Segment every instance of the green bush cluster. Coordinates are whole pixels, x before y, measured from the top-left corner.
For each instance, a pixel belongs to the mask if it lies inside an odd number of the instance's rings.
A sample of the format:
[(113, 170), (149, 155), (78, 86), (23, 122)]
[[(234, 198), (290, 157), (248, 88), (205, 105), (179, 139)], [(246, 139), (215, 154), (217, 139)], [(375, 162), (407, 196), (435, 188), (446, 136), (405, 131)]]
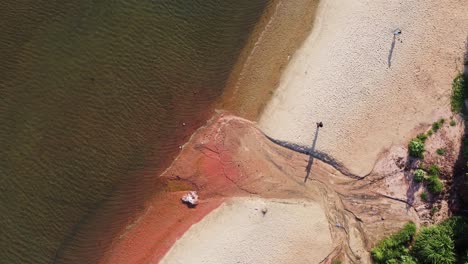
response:
[[(440, 174), (440, 168), (437, 164), (433, 164), (425, 168), (426, 172), (422, 168), (415, 170), (413, 177), (414, 181), (419, 183), (425, 181), (427, 185), (428, 190), (432, 193), (434, 194), (438, 194), (442, 192), (443, 190), (444, 185), (443, 184), (439, 178)], [(425, 201), (427, 200), (427, 196), (426, 192), (421, 194), (421, 198), (424, 202)], [(425, 175), (428, 174), (428, 176)]]
[(430, 226), (422, 229), (418, 235), (412, 249), (412, 255), (417, 259), (418, 263), (427, 264), (432, 264), (436, 263), (445, 264), (451, 264), (456, 262), (456, 256), (454, 251), (455, 247), (454, 241), (451, 237), (450, 230), (442, 226)]
[(434, 164), (433, 164), (427, 167), (428, 174), (429, 173), (431, 175), (440, 176), (440, 167), (438, 165)]
[(450, 126), (455, 126), (456, 125), (456, 121), (455, 120), (451, 120), (450, 122)]
[[(416, 236), (416, 228), (413, 223), (409, 223), (399, 232), (383, 240), (371, 251), (374, 263), (380, 263), (391, 264), (396, 263), (417, 264), (445, 264), (466, 263), (468, 259), (468, 218), (460, 217), (453, 217), (440, 224), (429, 227), (423, 227)], [(412, 240), (415, 243), (411, 244)]]
[(426, 264), (439, 263), (464, 263), (466, 255), (465, 254), (468, 248), (468, 219), (463, 217), (453, 217), (438, 225), (423, 228), (416, 238), (412, 248), (411, 253), (416, 259), (418, 263)]
[(425, 171), (421, 169), (416, 169), (418, 170), (415, 170), (413, 178), (415, 182), (419, 182), (418, 183), (423, 181), (425, 177)]
[(427, 180), (428, 185), (428, 189), (431, 193), (438, 194), (442, 192), (443, 188), (443, 184), (438, 177), (439, 176), (433, 175), (431, 175)]
[[(404, 226), (402, 230), (395, 234), (381, 241), (371, 252), (374, 262), (378, 264), (395, 263), (402, 263), (403, 257), (412, 259), (409, 255), (409, 250), (408, 248), (416, 232), (416, 225), (410, 222)], [(406, 263), (413, 263), (406, 260)]]
[(468, 93), (467, 94), (468, 87), (467, 89), (468, 84), (466, 76), (460, 73), (454, 80), (453, 79), (452, 86), (451, 107), (453, 112), (460, 113), (463, 111), (464, 107), (464, 101), (466, 97), (467, 99)]
[(410, 155), (414, 157), (421, 158), (425, 157), (424, 156), (424, 148), (425, 150), (424, 142), (421, 140), (417, 138), (411, 140), (408, 146), (409, 152)]

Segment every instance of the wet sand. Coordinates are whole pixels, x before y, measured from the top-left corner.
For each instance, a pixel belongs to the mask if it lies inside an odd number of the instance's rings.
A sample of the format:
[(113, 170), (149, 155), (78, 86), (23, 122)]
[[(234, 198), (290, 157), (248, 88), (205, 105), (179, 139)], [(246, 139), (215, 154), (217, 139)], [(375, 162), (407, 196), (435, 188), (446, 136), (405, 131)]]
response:
[[(331, 155), (355, 174), (366, 175), (371, 171), (376, 160), (381, 152), (393, 145), (403, 144), (419, 131), (418, 125), (431, 123), (442, 117), (450, 116), (449, 101), (452, 80), (461, 69), (465, 43), (468, 32), (468, 16), (462, 7), (467, 5), (465, 0), (397, 1), (363, 1), (325, 0), (320, 3), (312, 32), (303, 45), (294, 55), (282, 76), (279, 86), (260, 119), (260, 126), (270, 137), (311, 146), (317, 121), (323, 121), (325, 125), (317, 141), (316, 150)], [(400, 28), (403, 33), (394, 39), (393, 31)]]
[(295, 1), (281, 0), (274, 0), (271, 4), (256, 27), (231, 74), (221, 101), (217, 107), (223, 109), (250, 120), (258, 120), (265, 106), (272, 96), (274, 91), (278, 84), (281, 74), (287, 65), (291, 57), (304, 41), (312, 28), (314, 19), (318, 5), (319, 0), (299, 0)]

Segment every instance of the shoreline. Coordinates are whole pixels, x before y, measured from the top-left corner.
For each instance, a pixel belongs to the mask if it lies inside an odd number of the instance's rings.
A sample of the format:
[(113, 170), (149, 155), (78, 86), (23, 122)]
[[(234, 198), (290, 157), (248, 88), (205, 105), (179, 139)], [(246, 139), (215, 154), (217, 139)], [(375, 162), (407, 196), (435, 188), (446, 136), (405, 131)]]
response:
[(224, 93), (217, 105), (217, 109), (223, 109), (241, 117), (254, 121), (258, 121), (267, 103), (271, 100), (273, 93), (277, 87), (282, 74), (292, 56), (305, 40), (312, 29), (319, 0), (301, 0), (297, 1), (275, 0), (255, 28), (246, 46), (241, 53), (227, 84)]
[[(333, 119), (325, 121), (325, 129), (319, 140), (319, 149), (335, 157), (354, 173), (361, 174), (373, 168), (381, 153), (391, 146), (400, 144), (419, 131), (417, 127), (422, 119), (424, 123), (431, 123), (433, 118), (444, 115), (448, 112), (442, 98), (446, 98), (447, 81), (438, 80), (437, 84), (443, 86), (435, 91), (439, 98), (435, 101), (430, 98), (435, 95), (421, 89), (410, 94), (414, 97), (422, 95), (423, 109), (416, 112), (423, 117), (405, 119), (398, 124), (397, 134), (391, 137), (390, 144), (381, 138), (389, 134), (380, 135), (373, 141), (365, 143), (361, 142), (376, 131), (385, 131), (394, 126), (393, 120), (387, 121), (387, 115), (400, 116), (398, 109), (391, 108), (400, 97), (385, 102), (382, 108), (377, 107), (380, 102), (371, 101), (377, 96), (396, 96), (393, 92), (376, 93), (366, 88), (348, 91), (333, 90), (335, 99), (330, 106), (322, 99), (328, 96), (314, 97), (322, 91), (323, 86), (314, 87), (311, 93), (302, 83), (312, 84), (319, 83), (316, 79), (309, 79), (299, 75), (305, 70), (305, 75), (314, 74), (315, 66), (330, 63), (325, 69), (336, 66), (337, 58), (331, 58), (329, 63), (323, 58), (317, 62), (314, 58), (322, 53), (329, 54), (334, 52), (320, 47), (329, 42), (322, 36), (323, 24), (330, 20), (326, 17), (345, 17), (346, 12), (358, 12), (354, 9), (346, 10), (345, 6), (336, 14), (323, 14), (331, 0), (323, 0), (317, 12), (317, 22), (313, 22), (313, 31), (305, 30), (301, 31), (306, 42), (290, 46), (286, 43), (280, 55), (269, 60), (265, 59), (276, 53), (273, 47), (269, 48), (269, 44), (274, 36), (275, 29), (268, 20), (260, 22), (258, 28), (265, 27), (271, 33), (257, 32), (242, 53), (229, 81), (221, 100), (216, 104), (220, 107), (247, 119), (260, 121), (260, 126), (269, 135), (283, 140), (302, 143), (310, 146), (314, 123), (313, 118), (324, 118), (329, 111), (338, 110), (338, 118), (348, 117), (346, 111), (357, 115), (349, 120), (356, 122), (362, 118), (366, 122), (363, 126), (372, 128), (363, 135), (355, 132), (361, 130), (360, 126), (351, 126), (349, 122), (340, 123)], [(145, 205), (148, 209), (134, 222), (128, 224), (119, 239), (115, 240), (110, 249), (98, 263), (126, 263), (130, 259), (136, 262), (149, 261), (156, 263), (171, 249), (176, 240), (182, 237), (194, 224), (203, 222), (204, 218), (221, 207), (225, 198), (252, 195), (242, 189), (237, 189), (236, 180), (224, 179), (220, 182), (218, 173), (227, 173), (224, 169), (220, 169), (217, 162), (211, 160), (193, 165), (183, 153), (190, 142), (196, 137), (204, 137), (200, 133), (216, 119), (214, 114), (213, 118), (209, 119), (206, 126), (202, 126), (192, 134), (172, 163), (161, 175), (165, 175), (176, 169), (188, 175), (195, 174), (201, 182), (193, 184), (189, 178), (189, 185), (181, 188), (185, 191), (193, 187), (200, 188), (207, 202), (199, 211), (192, 215), (182, 213), (186, 208), (177, 203), (171, 203), (172, 209), (160, 203), (156, 199), (178, 201), (177, 197), (181, 194), (170, 190), (167, 196), (153, 197), (152, 201)], [(157, 233), (161, 231), (154, 227), (162, 215), (154, 209), (165, 208), (174, 213), (174, 217), (166, 221), (172, 222), (173, 226), (166, 226), (167, 236), (164, 241), (155, 239)], [(419, 69), (418, 77), (425, 82), (437, 68), (427, 69), (423, 67)], [(347, 100), (357, 91), (358, 95), (366, 98), (364, 107), (354, 100)], [(355, 55), (349, 44), (337, 48), (347, 55)], [(186, 162), (194, 166), (187, 166), (187, 170), (171, 167), (176, 162)], [(327, 130), (330, 124), (351, 128), (340, 131)], [(269, 12), (276, 15), (279, 7), (284, 1), (278, 0)], [(400, 93), (405, 80), (398, 82), (391, 81), (390, 85), (397, 84), (396, 88)], [(304, 101), (317, 100), (318, 108), (308, 108), (310, 104)], [(348, 150), (366, 146), (358, 150), (357, 158), (349, 158), (355, 155)], [(243, 177), (241, 174), (228, 170), (228, 174), (234, 177)], [(399, 66), (395, 61), (392, 69), (406, 70), (404, 66)], [(386, 84), (384, 78), (374, 83), (370, 82), (365, 84)], [(423, 112), (434, 108), (434, 103), (443, 110)], [(209, 159), (213, 159), (213, 152), (203, 152)], [(179, 175), (168, 175), (173, 180), (179, 182)], [(332, 29), (327, 29), (328, 37), (337, 33)], [(382, 110), (389, 110), (388, 114), (378, 118)], [(442, 79), (449, 75), (447, 71), (437, 76)], [(332, 155), (341, 151), (344, 144), (347, 150), (339, 155)], [(372, 123), (382, 119), (386, 120), (374, 127)], [(257, 78), (261, 71), (268, 72), (261, 78)], [(342, 64), (346, 64), (346, 58), (340, 58)], [(194, 168), (201, 169), (194, 172), (186, 171)], [(408, 111), (403, 113), (414, 115), (414, 111)], [(409, 87), (418, 83), (411, 80)], [(345, 145), (343, 140), (348, 140), (352, 143)], [(301, 45), (300, 49), (295, 53), (295, 48)], [(447, 58), (443, 64), (448, 69), (447, 62)], [(339, 138), (338, 142), (333, 142), (333, 138)], [(329, 133), (328, 137), (322, 137), (325, 133)], [(151, 239), (151, 244), (143, 243)], [(395, 58), (402, 54), (394, 53)], [(377, 113), (368, 113), (377, 109)], [(332, 21), (339, 24), (343, 21)], [(409, 99), (404, 103), (412, 103)], [(275, 193), (267, 193), (274, 197)], [(197, 174), (203, 172), (203, 177)], [(260, 37), (259, 42), (254, 39)], [(316, 1), (304, 1), (310, 3)], [(302, 99), (296, 96), (301, 95)]]
[[(248, 88), (255, 86), (256, 83), (250, 80), (247, 83), (249, 87), (243, 87), (238, 91), (234, 91), (235, 86), (239, 86), (239, 81), (243, 72), (253, 68), (257, 64), (246, 66), (248, 60), (259, 61), (256, 57), (254, 50), (260, 51), (260, 56), (263, 56), (274, 53), (274, 47), (268, 47), (263, 51), (264, 46), (270, 45), (275, 39), (277, 32), (289, 33), (288, 37), (294, 37), (288, 44), (287, 52), (292, 53), (300, 44), (293, 42), (300, 38), (305, 39), (306, 35), (302, 30), (300, 35), (287, 29), (285, 25), (281, 25), (287, 17), (284, 17), (298, 11), (299, 4), (286, 3), (288, 6), (282, 10), (281, 18), (275, 18), (275, 23), (271, 23), (273, 16), (278, 10), (278, 6), (286, 2), (283, 0), (276, 0), (271, 7), (266, 9), (264, 14), (255, 27), (240, 55), (238, 61), (235, 65), (226, 85), (223, 94), (217, 102), (215, 101), (205, 124), (193, 130), (192, 134), (184, 137), (181, 143), (182, 150), (198, 133), (212, 123), (214, 118), (218, 115), (214, 110), (221, 105), (228, 111), (250, 117), (254, 120), (260, 115), (256, 110), (254, 111), (250, 108), (242, 108), (251, 102), (240, 96), (243, 92), (248, 92)], [(222, 199), (213, 197), (205, 209), (199, 211), (194, 215), (184, 219), (185, 224), (175, 227), (171, 227), (167, 237), (165, 238), (163, 247), (158, 247), (158, 250), (148, 248), (143, 244), (139, 244), (140, 239), (134, 236), (136, 234), (147, 231), (154, 234), (154, 228), (147, 222), (140, 223), (141, 218), (156, 217), (158, 216), (151, 208), (159, 207), (154, 203), (155, 196), (165, 200), (163, 197), (168, 190), (151, 194), (153, 198), (149, 201), (145, 202), (144, 210), (128, 216), (132, 220), (124, 225), (126, 227), (122, 229), (111, 231), (110, 236), (115, 238), (109, 248), (103, 251), (105, 255), (95, 259), (99, 254), (79, 253), (73, 252), (69, 255), (64, 253), (65, 259), (80, 259), (85, 255), (98, 263), (125, 263), (130, 259), (136, 261), (142, 258), (147, 260), (151, 259), (151, 263), (157, 262), (178, 238), (182, 236), (185, 231), (189, 229), (191, 225), (200, 221), (213, 210), (222, 204)], [(264, 104), (272, 94), (266, 92), (265, 86), (253, 91), (254, 95), (264, 98), (260, 101)], [(163, 170), (157, 175), (165, 175), (182, 154), (184, 151), (179, 151)], [(89, 236), (87, 233), (100, 232), (99, 230), (95, 231), (85, 230), (84, 234), (80, 234), (80, 238), (84, 239)], [(287, 62), (284, 55), (277, 60), (281, 63), (280, 71)], [(97, 221), (105, 226), (101, 213), (93, 217), (103, 221)], [(133, 248), (135, 252), (130, 254), (134, 256), (125, 255), (129, 248)], [(265, 33), (267, 27), (273, 24), (273, 28), (272, 32)], [(145, 175), (153, 174), (150, 170), (146, 169), (141, 173)], [(128, 239), (122, 239), (123, 234), (127, 234), (134, 238)], [(312, 4), (318, 0), (306, 0), (302, 1)], [(183, 219), (178, 216), (178, 220), (173, 219), (174, 223), (179, 222)], [(78, 241), (73, 241), (74, 245), (84, 245)], [(91, 247), (90, 243), (84, 243), (85, 248)], [(260, 37), (265, 40), (266, 38), (266, 44), (259, 40)], [(150, 181), (149, 185), (155, 185), (155, 183)], [(289, 10), (292, 5), (296, 9)], [(162, 204), (158, 206), (164, 208), (166, 207)], [(261, 72), (254, 72), (259, 76)], [(279, 79), (279, 74), (274, 77)], [(254, 108), (259, 108), (257, 103)], [(271, 71), (270, 74), (278, 74)], [(95, 248), (92, 252), (98, 252)], [(132, 230), (129, 234), (127, 229)], [(183, 130), (187, 131), (187, 126)], [(152, 240), (157, 240), (154, 236)]]

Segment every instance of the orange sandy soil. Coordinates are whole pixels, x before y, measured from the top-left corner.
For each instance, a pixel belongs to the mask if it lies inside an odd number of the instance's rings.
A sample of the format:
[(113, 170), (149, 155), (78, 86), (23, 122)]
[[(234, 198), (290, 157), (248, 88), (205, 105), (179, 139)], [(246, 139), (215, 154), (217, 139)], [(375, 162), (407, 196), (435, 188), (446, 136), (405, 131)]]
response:
[[(221, 204), (225, 197), (237, 196), (246, 193), (237, 187), (234, 183), (240, 175), (235, 166), (226, 167), (221, 160), (230, 160), (230, 150), (236, 148), (228, 148), (218, 151), (219, 146), (215, 146), (217, 138), (210, 138), (207, 134), (195, 134), (198, 139), (192, 141), (199, 142), (205, 140), (210, 143), (204, 146), (202, 151), (197, 150), (197, 146), (184, 147), (179, 156), (179, 162), (177, 168), (170, 168), (161, 176), (167, 184), (166, 191), (158, 194), (148, 202), (144, 211), (133, 223), (127, 226), (113, 242), (111, 248), (101, 259), (100, 263), (126, 264), (131, 263), (157, 263), (184, 232)], [(195, 208), (189, 208), (181, 202), (180, 198), (188, 190), (197, 190), (202, 200)], [(185, 167), (188, 171), (179, 171)], [(190, 175), (189, 179), (181, 175)], [(220, 153), (220, 161), (216, 152)], [(220, 175), (227, 175), (221, 178)], [(180, 166), (180, 162), (185, 165)]]
[[(322, 263), (328, 263), (335, 259), (357, 263), (370, 263), (369, 250), (384, 236), (396, 231), (408, 221), (418, 223), (427, 221), (425, 215), (431, 208), (430, 204), (421, 201), (418, 194), (425, 186), (415, 185), (411, 178), (417, 163), (407, 157), (407, 149), (396, 146), (384, 153), (372, 171), (367, 177), (359, 179), (349, 177), (322, 161), (281, 147), (269, 141), (253, 122), (233, 116), (222, 114), (217, 114), (193, 135), (169, 168), (160, 176), (154, 175), (152, 187), (155, 191), (145, 204), (143, 211), (132, 220), (120, 226), (120, 230), (99, 258), (98, 263), (158, 263), (173, 245), (193, 224), (198, 222), (215, 209), (227, 198), (253, 195), (264, 198), (299, 199), (319, 203), (323, 209), (330, 228), (321, 232), (330, 232), (333, 249)], [(181, 196), (188, 190), (194, 190), (199, 193), (201, 201), (197, 208), (189, 208), (180, 201)], [(459, 121), (457, 127), (444, 126), (437, 135), (447, 132), (461, 134), (463, 123)], [(427, 140), (427, 149), (438, 142), (436, 135)], [(455, 142), (454, 151), (458, 150), (460, 142)], [(441, 211), (447, 211), (448, 207), (442, 207)], [(156, 190), (164, 186), (164, 190)], [(308, 180), (304, 180), (307, 174)]]

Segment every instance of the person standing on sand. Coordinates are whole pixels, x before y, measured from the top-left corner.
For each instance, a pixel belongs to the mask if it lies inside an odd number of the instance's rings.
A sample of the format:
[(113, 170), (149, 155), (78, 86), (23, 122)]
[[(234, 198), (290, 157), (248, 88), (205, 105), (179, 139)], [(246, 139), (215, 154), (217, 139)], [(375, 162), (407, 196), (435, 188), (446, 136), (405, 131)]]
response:
[(323, 124), (324, 123), (320, 122), (315, 123), (317, 124), (317, 129), (321, 128), (322, 126), (323, 128)]

